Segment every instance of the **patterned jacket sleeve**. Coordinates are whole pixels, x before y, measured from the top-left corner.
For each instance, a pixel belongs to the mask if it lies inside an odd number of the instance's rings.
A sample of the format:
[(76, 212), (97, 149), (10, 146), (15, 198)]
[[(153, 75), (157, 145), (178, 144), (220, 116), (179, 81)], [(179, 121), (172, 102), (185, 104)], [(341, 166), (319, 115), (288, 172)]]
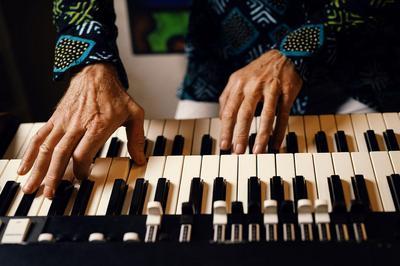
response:
[(280, 42), (277, 47), (282, 53), (293, 61), (304, 80), (307, 80), (307, 64), (315, 59), (331, 64), (335, 62), (338, 44), (347, 39), (346, 36), (353, 34), (362, 29), (364, 26), (375, 22), (377, 18), (384, 17), (387, 12), (393, 13), (393, 9), (399, 10), (400, 0), (330, 0), (320, 1), (317, 6), (313, 0), (308, 0), (308, 6), (314, 6), (314, 8), (306, 8), (307, 17), (307, 23), (287, 34)]
[(97, 62), (108, 62), (113, 64), (116, 68), (121, 82), (125, 88), (129, 88), (126, 74), (119, 56), (116, 40), (118, 32), (115, 23), (115, 14), (113, 4), (113, 0), (53, 0), (53, 19), (57, 32), (57, 38), (55, 52), (53, 75), (55, 80), (62, 79), (65, 73), (72, 70), (73, 71), (80, 67)]

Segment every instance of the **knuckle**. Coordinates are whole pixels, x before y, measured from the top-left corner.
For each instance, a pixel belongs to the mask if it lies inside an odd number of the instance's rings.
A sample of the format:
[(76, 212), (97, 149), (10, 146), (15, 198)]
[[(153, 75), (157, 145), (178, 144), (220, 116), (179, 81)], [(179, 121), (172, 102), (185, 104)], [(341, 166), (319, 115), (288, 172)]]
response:
[(268, 108), (268, 109), (263, 110), (262, 112), (262, 116), (269, 117), (274, 117), (275, 115), (275, 110), (271, 109)]
[(41, 153), (45, 155), (51, 154), (52, 150), (50, 146), (46, 143), (42, 143), (40, 146), (40, 153)]
[(223, 120), (230, 121), (234, 120), (235, 118), (234, 113), (230, 110), (225, 110), (222, 112), (222, 116), (221, 116)]

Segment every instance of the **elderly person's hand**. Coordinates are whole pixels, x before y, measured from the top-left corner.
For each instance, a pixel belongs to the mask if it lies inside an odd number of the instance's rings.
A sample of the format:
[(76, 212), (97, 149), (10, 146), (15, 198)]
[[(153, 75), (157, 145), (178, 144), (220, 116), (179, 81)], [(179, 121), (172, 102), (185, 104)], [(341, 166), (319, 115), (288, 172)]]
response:
[[(291, 107), (301, 88), (303, 83), (292, 62), (289, 60), (277, 50), (271, 50), (245, 67), (232, 74), (227, 85), (219, 99), (220, 105), (220, 116), (222, 120), (221, 136), (221, 149), (226, 150), (230, 149), (233, 141), (233, 152), (240, 154), (245, 152), (248, 140), (249, 131), (256, 108), (258, 102), (263, 101), (264, 103), (261, 115), (260, 123), (252, 153), (264, 153), (273, 129), (272, 140), (272, 150), (278, 150), (283, 140), (288, 121), (290, 111)], [(275, 117), (276, 114), (276, 121), (275, 128), (272, 129)]]
[(144, 111), (127, 93), (122, 86), (118, 78), (117, 73), (113, 66), (108, 64), (99, 63), (85, 67), (71, 79), (70, 86), (51, 117), (32, 139), (19, 168), (18, 174), (24, 175), (33, 167), (30, 177), (23, 189), (24, 193), (32, 193), (44, 182), (44, 195), (49, 198), (53, 197), (58, 183), (62, 178), (69, 161), (72, 157), (75, 177), (81, 178), (87, 177), (91, 162), (100, 148), (119, 126), (125, 125), (128, 139), (128, 150), (134, 161), (139, 164), (145, 164), (144, 147), (144, 134), (143, 129)]

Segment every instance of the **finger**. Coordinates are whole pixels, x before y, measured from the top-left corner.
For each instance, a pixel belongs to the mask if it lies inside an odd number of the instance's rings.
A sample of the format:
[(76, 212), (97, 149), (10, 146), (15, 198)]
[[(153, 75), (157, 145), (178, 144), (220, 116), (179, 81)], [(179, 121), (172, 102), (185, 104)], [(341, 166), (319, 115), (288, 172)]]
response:
[(146, 160), (144, 152), (145, 141), (144, 136), (144, 114), (143, 110), (139, 107), (135, 105), (135, 106), (130, 107), (132, 114), (132, 119), (128, 122), (126, 126), (126, 130), (128, 141), (128, 151), (132, 158), (138, 165), (142, 165), (146, 163)]
[(290, 110), (292, 103), (288, 100), (286, 96), (282, 96), (282, 98), (279, 110), (277, 114), (277, 118), (273, 134), (271, 143), (273, 151), (274, 150), (278, 150), (280, 147), (283, 140), (285, 136), (286, 129), (288, 125), (288, 121), (290, 112)]
[(270, 88), (266, 92), (264, 96), (264, 104), (261, 112), (260, 119), (260, 124), (253, 149), (254, 154), (264, 153), (269, 140), (272, 129), (276, 111), (277, 104), (279, 97), (279, 93), (278, 84), (274, 81), (270, 84)]
[(230, 78), (227, 85), (226, 86), (221, 95), (219, 99), (220, 108), (219, 113), (220, 119), (222, 116), (222, 114), (226, 104), (227, 100), (229, 96), (231, 87), (233, 82), (232, 79), (233, 78)]
[(53, 128), (53, 123), (49, 122), (47, 122), (44, 126), (39, 129), (37, 133), (33, 136), (31, 140), (27, 150), (24, 155), (19, 167), (18, 172), (19, 175), (23, 175), (27, 174), (32, 167), (38, 154), (40, 145), (44, 142), (46, 138), (50, 133)]
[(59, 182), (63, 176), (73, 151), (79, 142), (85, 132), (82, 130), (73, 129), (66, 132), (64, 136), (56, 146), (53, 153), (49, 168), (46, 175), (44, 180), (45, 188), (44, 193), (45, 197), (52, 198), (54, 195), (55, 190)]
[(62, 137), (63, 137), (64, 133), (63, 129), (60, 127), (55, 127), (48, 136), (45, 140), (40, 146), (38, 155), (34, 164), (32, 172), (28, 180), (23, 189), (24, 193), (32, 193), (38, 188), (47, 172), (52, 156), (53, 151), (55, 147)]

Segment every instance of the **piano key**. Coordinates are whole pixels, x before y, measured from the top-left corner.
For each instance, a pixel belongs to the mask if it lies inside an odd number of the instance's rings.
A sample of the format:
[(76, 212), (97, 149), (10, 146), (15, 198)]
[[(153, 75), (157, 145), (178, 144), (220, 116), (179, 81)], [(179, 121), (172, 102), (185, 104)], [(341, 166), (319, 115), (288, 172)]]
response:
[(302, 199), (306, 199), (308, 198), (307, 187), (306, 181), (304, 177), (298, 175), (294, 177), (292, 181), (293, 187), (293, 191), (294, 199), (295, 203)]
[(298, 153), (299, 151), (299, 150), (296, 133), (294, 132), (289, 132), (286, 136), (286, 152), (289, 153)]
[(202, 140), (203, 136), (209, 134), (210, 124), (210, 119), (206, 118), (207, 119), (199, 119), (195, 120), (195, 125), (194, 129), (192, 146), (191, 153), (193, 155), (200, 155), (201, 153)]
[(16, 219), (10, 219), (5, 230), (1, 240), (2, 245), (3, 244), (20, 244), (24, 242), (30, 227), (31, 223), (30, 219), (28, 218), (20, 218)]
[(258, 154), (257, 157), (257, 175), (260, 180), (261, 184), (261, 202), (264, 202), (266, 199), (270, 199), (270, 191), (267, 186), (268, 186), (270, 178), (271, 178), (276, 175), (275, 166), (275, 155), (273, 154)]
[(257, 176), (252, 176), (248, 178), (248, 185), (247, 183), (248, 190), (248, 200), (247, 198), (248, 205), (247, 203), (248, 208), (247, 212), (250, 216), (256, 214), (260, 214), (261, 212), (261, 186), (260, 181)]
[(357, 144), (358, 150), (358, 151), (363, 152), (368, 152), (368, 148), (366, 143), (365, 141), (364, 134), (369, 128), (368, 122), (366, 117), (365, 114), (351, 114), (351, 119)]
[(111, 157), (116, 157), (120, 154), (119, 153), (121, 147), (121, 143), (118, 137), (113, 137), (111, 140), (107, 153), (106, 157), (113, 158)]
[(282, 203), (283, 202), (285, 198), (285, 194), (283, 180), (280, 176), (273, 176), (270, 180), (270, 199), (274, 200), (276, 201), (278, 205)]
[(81, 182), (77, 195), (75, 199), (71, 213), (71, 215), (78, 216), (84, 215), (86, 211), (89, 201), (94, 185), (94, 181), (87, 179), (86, 179)]
[(151, 120), (149, 126), (148, 131), (146, 137), (147, 143), (146, 151), (145, 153), (148, 158), (153, 152), (155, 144), (157, 137), (162, 135), (163, 133), (165, 121), (163, 120)]
[(385, 212), (395, 211), (395, 207), (387, 180), (387, 176), (394, 174), (391, 162), (389, 156), (387, 152), (371, 152), (370, 155), (374, 171), (382, 202), (383, 208)]
[(226, 197), (226, 182), (223, 177), (217, 177), (214, 179), (212, 196), (212, 200), (213, 204), (215, 201), (225, 201)]
[(384, 138), (386, 146), (386, 150), (391, 151), (393, 151), (400, 150), (399, 144), (397, 141), (396, 136), (393, 130), (391, 129), (389, 129), (384, 132), (383, 133)]
[(167, 201), (168, 199), (169, 190), (170, 186), (170, 181), (165, 178), (160, 178), (157, 180), (157, 184), (155, 192), (154, 199), (155, 202), (159, 202), (161, 204), (163, 211), (163, 213), (165, 213)]
[(377, 212), (383, 211), (382, 203), (374, 173), (369, 154), (364, 152), (353, 152), (351, 154), (354, 171), (354, 175), (363, 175), (366, 183), (366, 185), (370, 200), (371, 208), (372, 211)]
[(149, 202), (153, 200), (155, 195), (157, 183), (159, 178), (163, 176), (165, 162), (166, 158), (163, 156), (153, 156), (149, 158), (146, 169), (144, 179), (148, 181), (149, 182), (148, 184), (147, 193), (145, 201), (143, 208), (143, 214), (147, 214), (147, 210), (148, 208), (147, 206)]
[(144, 122), (144, 135), (146, 138), (148, 130), (150, 124), (150, 120), (145, 119)]
[[(15, 216), (17, 210), (21, 204), (21, 202), (25, 196), (25, 195), (22, 190), (22, 188), (25, 184), (29, 177), (31, 173), (29, 172), (25, 175), (21, 176), (17, 175), (15, 171), (14, 174), (15, 178), (14, 181), (16, 181), (20, 184), (13, 201), (9, 209), (6, 214), (8, 216)], [(32, 201), (29, 200), (33, 200), (32, 196), (28, 197), (31, 195), (26, 195), (26, 199), (24, 201), (23, 205), (25, 205), (28, 210)], [(17, 167), (17, 161), (14, 162), (14, 167)], [(23, 208), (23, 206), (20, 207)], [(28, 213), (24, 214), (25, 215)]]
[(176, 214), (181, 214), (181, 207), (183, 202), (188, 202), (190, 193), (191, 182), (194, 177), (200, 177), (200, 174), (202, 158), (201, 156), (185, 156), (184, 159), (181, 181), (179, 192), (178, 202), (176, 210)]
[(289, 119), (288, 126), (288, 130), (289, 132), (293, 132), (296, 134), (297, 138), (298, 148), (298, 152), (302, 153), (307, 152), (307, 147), (305, 134), (304, 127), (304, 121), (303, 116), (290, 116)]
[(341, 131), (337, 131), (334, 135), (336, 146), (336, 151), (339, 152), (349, 152), (349, 148), (347, 143), (347, 139), (345, 133), (346, 132), (339, 130)]
[(400, 145), (400, 117), (398, 113), (383, 113), (383, 118), (387, 129), (392, 129), (396, 135), (397, 143), (399, 143)]
[(247, 186), (248, 180), (251, 176), (257, 176), (257, 159), (256, 155), (247, 154), (243, 154), (238, 156), (239, 161), (238, 162), (238, 172), (237, 195), (237, 201), (239, 201), (243, 203), (244, 212), (247, 213), (248, 207), (248, 190)]
[[(69, 216), (70, 216), (73, 208), (73, 206), (76, 200), (78, 192), (80, 189), (81, 181), (77, 179), (73, 179), (71, 183), (72, 183), (73, 187), (71, 195), (66, 205), (65, 212), (64, 210), (64, 215)], [(86, 178), (85, 180), (87, 180)]]
[(181, 120), (180, 123), (179, 131), (179, 135), (183, 136), (184, 142), (182, 155), (190, 155), (192, 150), (193, 137), (194, 131), (195, 120)]
[(367, 130), (364, 134), (365, 141), (367, 145), (368, 151), (380, 151), (380, 149), (375, 132), (373, 131), (375, 130)]
[(351, 178), (353, 191), (355, 201), (358, 202), (362, 203), (364, 211), (369, 211), (371, 210), (369, 197), (367, 189), (365, 180), (363, 176), (364, 175), (356, 175)]
[(19, 188), (19, 184), (15, 181), (10, 180), (5, 183), (5, 184), (1, 192), (0, 197), (0, 216), (5, 216), (11, 205), (13, 201), (15, 196), (17, 193)]
[[(35, 192), (34, 192), (30, 194), (24, 194), (21, 199), (17, 208), (14, 214), (12, 214), (12, 211), (8, 211), (10, 212), (10, 216), (27, 216), (34, 200), (36, 196), (37, 192), (36, 190)], [(17, 196), (18, 198), (18, 195)]]
[[(144, 178), (147, 165), (140, 166), (133, 163), (131, 167), (127, 181), (127, 190), (125, 200), (122, 209), (121, 214), (125, 215), (128, 214), (129, 210), (133, 208), (131, 208), (132, 201), (133, 203), (134, 190), (136, 190), (136, 181)], [(143, 198), (143, 202), (140, 207), (142, 211), (144, 206), (143, 206), (145, 198), (144, 200)], [(147, 187), (147, 183), (146, 186), (146, 191), (144, 191), (144, 197), (146, 197)], [(142, 214), (142, 212), (141, 212), (137, 214)], [(137, 208), (138, 206), (134, 207)]]
[(24, 123), (20, 124), (17, 131), (14, 136), (5, 153), (3, 156), (4, 159), (12, 159), (17, 158), (19, 152), (22, 147), (26, 141), (29, 141), (28, 137), (30, 132), (31, 131), (34, 124), (32, 123)]
[(305, 116), (304, 117), (304, 125), (306, 140), (307, 147), (307, 151), (308, 153), (312, 153), (317, 152), (315, 140), (315, 136), (320, 129), (319, 119), (318, 116), (312, 115), (307, 115)]
[(327, 137), (324, 131), (318, 131), (315, 135), (315, 140), (316, 148), (317, 152), (321, 153), (322, 152), (329, 152), (328, 142), (327, 141)]
[(319, 116), (321, 131), (325, 133), (327, 146), (328, 150), (327, 152), (333, 152), (335, 151), (334, 142), (334, 135), (337, 131), (335, 117), (334, 115), (321, 115)]
[(98, 155), (96, 155), (96, 158), (106, 158), (107, 156), (108, 151), (111, 143), (111, 141), (115, 136), (116, 138), (116, 134), (114, 132), (107, 140), (103, 146), (99, 152), (98, 150)]
[(141, 215), (143, 212), (143, 208), (146, 196), (148, 185), (148, 181), (142, 178), (139, 178), (135, 180), (135, 184), (134, 189), (132, 193), (131, 202), (129, 211), (129, 215)]
[(386, 129), (386, 126), (383, 117), (381, 113), (367, 113), (366, 115), (370, 129), (375, 131), (376, 136), (379, 147), (379, 150), (385, 151), (385, 146), (384, 142), (383, 133)]
[[(192, 179), (190, 186), (189, 200), (188, 203), (192, 206), (193, 210), (193, 214), (199, 214), (201, 213), (201, 209), (203, 194), (204, 183), (203, 182), (199, 177), (196, 177)], [(182, 203), (182, 210), (184, 209), (183, 205), (186, 203)]]
[(354, 175), (353, 167), (350, 155), (349, 153), (332, 153), (332, 160), (333, 162), (335, 175), (339, 175), (342, 182), (343, 193), (344, 192), (345, 201), (347, 208), (350, 208), (351, 200), (355, 198), (352, 192), (351, 185), (351, 179)]
[(356, 140), (353, 128), (352, 121), (350, 115), (346, 114), (338, 114), (340, 115), (335, 115), (336, 125), (338, 131), (343, 131), (346, 137), (346, 142), (348, 146), (348, 148), (350, 152), (354, 152), (358, 151), (357, 143)]
[(179, 188), (181, 181), (181, 177), (183, 166), (184, 156), (168, 156), (166, 159), (163, 176), (169, 181), (169, 195), (166, 207), (165, 214), (175, 214), (176, 212), (178, 198)]
[(393, 201), (396, 211), (399, 212), (400, 210), (400, 175), (398, 174), (393, 174), (387, 177), (387, 178)]
[(203, 135), (201, 143), (201, 146), (200, 155), (212, 155), (212, 152), (213, 140), (209, 134), (205, 134), (207, 135)]
[(237, 189), (238, 167), (238, 155), (221, 155), (220, 158), (219, 176), (224, 178), (226, 181), (226, 198), (225, 200), (227, 204), (227, 212), (230, 213), (231, 211), (231, 204), (232, 202), (237, 200)]
[(28, 135), (26, 140), (22, 146), (20, 150), (15, 158), (18, 159), (22, 159), (23, 157), (23, 156), (28, 148), (31, 140), (34, 135), (36, 134), (39, 129), (45, 125), (45, 123), (34, 123), (34, 124), (31, 129)]
[(389, 155), (392, 163), (393, 168), (395, 173), (400, 173), (400, 151), (389, 151)]
[[(249, 132), (249, 140), (248, 144), (246, 148), (245, 154), (252, 154), (252, 147), (249, 145), (252, 144), (254, 146), (253, 138), (255, 142), (255, 138), (257, 133), (257, 126), (259, 126), (260, 122), (259, 123), (260, 118), (258, 121), (258, 124), (257, 122), (257, 118), (255, 117), (253, 117)], [(250, 143), (250, 139), (251, 139), (253, 143)]]
[(255, 142), (257, 134), (256, 133), (252, 133), (249, 138), (248, 143), (249, 154), (253, 154), (253, 149)]
[(209, 155), (204, 155), (202, 161), (201, 168), (201, 172), (200, 176), (204, 183), (203, 191), (202, 214), (211, 214), (212, 212), (212, 197), (213, 185), (214, 179), (218, 176), (219, 172), (219, 156)]
[(328, 182), (330, 194), (330, 196), (332, 204), (332, 208), (333, 212), (344, 213), (346, 212), (346, 202), (341, 179), (338, 175), (333, 175), (329, 177), (328, 178)]
[(152, 156), (163, 156), (165, 154), (166, 142), (166, 138), (163, 136), (158, 136), (156, 139)]
[(210, 124), (210, 131), (209, 133), (211, 137), (212, 141), (212, 149), (211, 154), (216, 155), (220, 154), (220, 138), (221, 122), (219, 118), (212, 118)]
[(111, 194), (106, 211), (106, 215), (120, 215), (121, 213), (122, 208), (124, 200), (126, 194), (127, 186), (126, 181), (123, 179), (119, 178), (114, 180), (114, 184), (113, 185)]
[(171, 151), (171, 155), (183, 155), (184, 144), (185, 142), (184, 137), (182, 135), (178, 135), (174, 138)]
[[(6, 167), (8, 163), (9, 160), (4, 160), (0, 159), (0, 179), (2, 174), (3, 172), (3, 171)], [(1, 186), (0, 188), (1, 190)]]
[(327, 181), (327, 177), (328, 177), (334, 174), (333, 166), (332, 161), (331, 155), (328, 153), (314, 153), (313, 156), (315, 172), (316, 180), (318, 195), (318, 199), (322, 200), (326, 200), (328, 203), (328, 208), (330, 213), (332, 210), (332, 204), (330, 198), (329, 187)]
[(285, 200), (292, 200), (294, 199), (293, 194), (293, 192), (291, 188), (292, 178), (295, 177), (295, 167), (293, 154), (277, 154), (276, 157), (276, 170), (277, 176), (279, 176), (282, 178), (284, 187)]
[(302, 176), (305, 178), (306, 182), (307, 191), (308, 197), (306, 198), (312, 201), (310, 202), (314, 202), (317, 197), (317, 188), (313, 161), (312, 154), (306, 153), (299, 153), (295, 154), (295, 174), (298, 176)]
[(165, 139), (165, 150), (164, 154), (159, 154), (162, 155), (171, 155), (172, 153), (172, 149), (173, 143), (175, 136), (177, 136), (179, 128), (179, 120), (174, 120), (170, 119), (172, 120), (166, 120), (164, 128), (163, 135)]
[(120, 149), (119, 147), (118, 157), (129, 157), (128, 147), (127, 145), (128, 141), (126, 133), (126, 128), (123, 126), (122, 126), (118, 128), (115, 135), (119, 139), (120, 143)]
[(67, 180), (62, 180), (58, 186), (57, 188), (53, 199), (48, 213), (46, 214), (49, 216), (57, 216), (64, 215), (68, 202), (72, 194), (74, 187), (73, 183)]
[(17, 172), (21, 160), (17, 159), (11, 159), (13, 160), (9, 160), (2, 173), (0, 177), (0, 192), (1, 192), (5, 185), (7, 181), (17, 181), (18, 177)]

